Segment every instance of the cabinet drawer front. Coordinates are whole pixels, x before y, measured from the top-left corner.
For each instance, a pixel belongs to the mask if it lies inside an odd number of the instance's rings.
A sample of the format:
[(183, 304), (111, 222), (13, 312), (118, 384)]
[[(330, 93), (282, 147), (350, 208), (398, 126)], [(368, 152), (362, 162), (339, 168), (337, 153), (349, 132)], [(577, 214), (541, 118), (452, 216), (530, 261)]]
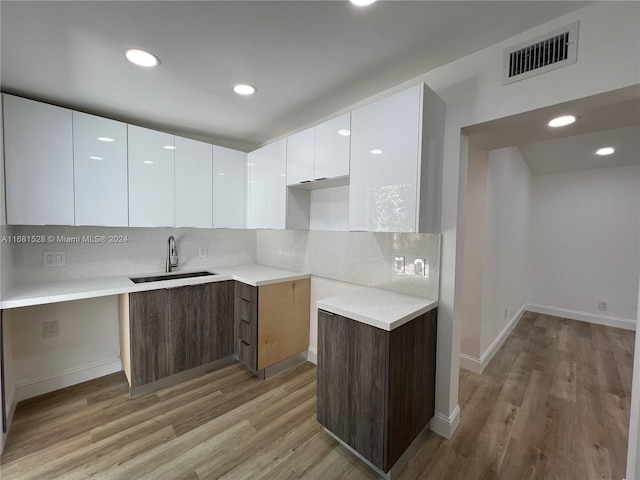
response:
[(235, 299), (235, 316), (239, 319), (249, 323), (257, 327), (257, 305), (241, 298), (237, 297)]
[(257, 304), (258, 288), (236, 281), (235, 284), (235, 295), (237, 298), (241, 298), (247, 301), (252, 303)]
[(254, 348), (257, 348), (257, 328), (249, 323), (248, 323), (239, 319), (238, 324), (238, 336), (240, 339)]
[(248, 344), (241, 340), (237, 338), (238, 346), (238, 355), (240, 360), (252, 369), (255, 370), (257, 369), (257, 351)]

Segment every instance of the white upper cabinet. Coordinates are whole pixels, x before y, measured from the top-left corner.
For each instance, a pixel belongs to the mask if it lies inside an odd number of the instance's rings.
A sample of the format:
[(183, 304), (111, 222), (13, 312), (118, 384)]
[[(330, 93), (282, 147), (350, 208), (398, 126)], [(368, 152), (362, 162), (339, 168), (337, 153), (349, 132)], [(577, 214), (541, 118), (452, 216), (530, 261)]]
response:
[(285, 228), (287, 190), (286, 185), (286, 139), (276, 142), (249, 153), (247, 163), (247, 229), (260, 228), (281, 229)]
[(72, 111), (66, 109), (5, 94), (3, 98), (7, 216), (7, 223), (19, 225), (74, 225), (73, 162)]
[(245, 171), (246, 153), (218, 146), (213, 146), (213, 228), (244, 228), (245, 206)]
[(75, 225), (128, 226), (127, 157), (127, 124), (75, 111), (73, 111), (73, 146), (75, 214)]
[(419, 232), (439, 232), (441, 168), (444, 115), (444, 102), (424, 85), (419, 85), (378, 101), (352, 112), (349, 217), (349, 229), (353, 231)]
[(315, 149), (314, 180), (325, 179), (347, 176), (349, 175), (350, 145), (351, 113), (346, 114), (321, 124), (315, 127)]
[(211, 144), (176, 136), (175, 145), (175, 227), (189, 227), (212, 228), (212, 211), (213, 163), (212, 156), (213, 148)]
[(314, 127), (292, 135), (287, 138), (287, 185), (292, 185), (339, 177), (349, 176), (350, 138), (350, 112)]
[(266, 197), (267, 155), (266, 146), (247, 154), (247, 177), (247, 228), (251, 229), (262, 228), (266, 228)]
[(283, 139), (266, 146), (267, 162), (266, 211), (266, 228), (279, 229), (285, 229), (287, 189), (286, 182), (286, 172), (287, 166), (286, 162), (287, 150), (286, 140)]
[(136, 227), (174, 227), (174, 157), (175, 147), (173, 135), (168, 134), (140, 127), (128, 125), (129, 217), (129, 225)]
[(289, 185), (312, 181), (314, 178), (314, 160), (315, 128), (311, 128), (287, 137), (287, 155), (286, 159), (287, 171), (286, 183)]

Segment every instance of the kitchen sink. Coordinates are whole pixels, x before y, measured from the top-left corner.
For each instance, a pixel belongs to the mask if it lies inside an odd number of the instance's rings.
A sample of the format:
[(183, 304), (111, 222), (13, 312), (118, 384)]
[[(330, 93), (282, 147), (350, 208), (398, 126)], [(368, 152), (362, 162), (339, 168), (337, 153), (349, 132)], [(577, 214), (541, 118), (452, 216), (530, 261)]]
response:
[(201, 271), (199, 272), (190, 272), (170, 273), (151, 276), (145, 277), (138, 277), (130, 278), (131, 281), (137, 284), (142, 283), (171, 280), (207, 276), (217, 275), (213, 273), (206, 271)]

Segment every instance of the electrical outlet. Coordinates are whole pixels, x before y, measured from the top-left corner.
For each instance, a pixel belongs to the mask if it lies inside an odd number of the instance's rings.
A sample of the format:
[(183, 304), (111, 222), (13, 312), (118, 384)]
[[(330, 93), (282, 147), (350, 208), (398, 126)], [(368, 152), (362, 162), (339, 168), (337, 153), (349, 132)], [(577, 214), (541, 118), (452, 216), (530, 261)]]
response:
[(394, 260), (394, 272), (399, 274), (404, 273), (405, 273), (405, 260), (404, 256), (396, 256)]
[(418, 258), (414, 260), (414, 274), (418, 276), (425, 276), (425, 259), (421, 258)]
[(43, 251), (43, 267), (49, 267), (66, 266), (66, 256), (65, 252)]
[(207, 258), (208, 256), (208, 248), (206, 247), (199, 247), (198, 251), (199, 257), (200, 258)]
[(599, 310), (603, 311), (607, 311), (608, 307), (608, 306), (607, 302), (600, 301), (598, 305), (599, 306)]
[(282, 255), (282, 247), (276, 247), (276, 255), (277, 257), (281, 257)]
[(43, 338), (48, 338), (57, 336), (59, 333), (59, 329), (58, 322), (59, 321), (55, 320), (54, 321), (44, 322), (43, 325)]

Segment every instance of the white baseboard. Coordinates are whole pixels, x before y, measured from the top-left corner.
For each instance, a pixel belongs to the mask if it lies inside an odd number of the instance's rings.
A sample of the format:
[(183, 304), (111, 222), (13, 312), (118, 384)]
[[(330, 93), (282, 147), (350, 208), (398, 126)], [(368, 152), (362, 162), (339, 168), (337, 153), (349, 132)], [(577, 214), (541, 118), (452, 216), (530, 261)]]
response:
[(70, 386), (123, 370), (120, 358), (115, 358), (71, 369), (58, 373), (24, 381), (18, 381), (16, 386), (15, 403), (19, 402), (23, 400), (47, 393)]
[(466, 370), (468, 370), (481, 375), (483, 368), (480, 359), (460, 352), (460, 367)]
[(600, 315), (577, 311), (558, 308), (543, 305), (533, 304), (527, 304), (526, 310), (533, 312), (581, 321), (601, 325), (608, 326), (630, 330), (636, 330), (636, 320), (617, 317)]
[(460, 353), (460, 366), (475, 373), (481, 374), (495, 355), (518, 322), (524, 314), (527, 309), (527, 305), (523, 305), (513, 317), (483, 354), (478, 358), (462, 353)]
[(448, 416), (439, 412), (435, 412), (434, 416), (430, 424), (431, 431), (447, 439), (450, 439), (460, 423), (460, 408), (457, 404), (452, 413)]
[(317, 349), (309, 346), (307, 356), (307, 361), (317, 365)]

